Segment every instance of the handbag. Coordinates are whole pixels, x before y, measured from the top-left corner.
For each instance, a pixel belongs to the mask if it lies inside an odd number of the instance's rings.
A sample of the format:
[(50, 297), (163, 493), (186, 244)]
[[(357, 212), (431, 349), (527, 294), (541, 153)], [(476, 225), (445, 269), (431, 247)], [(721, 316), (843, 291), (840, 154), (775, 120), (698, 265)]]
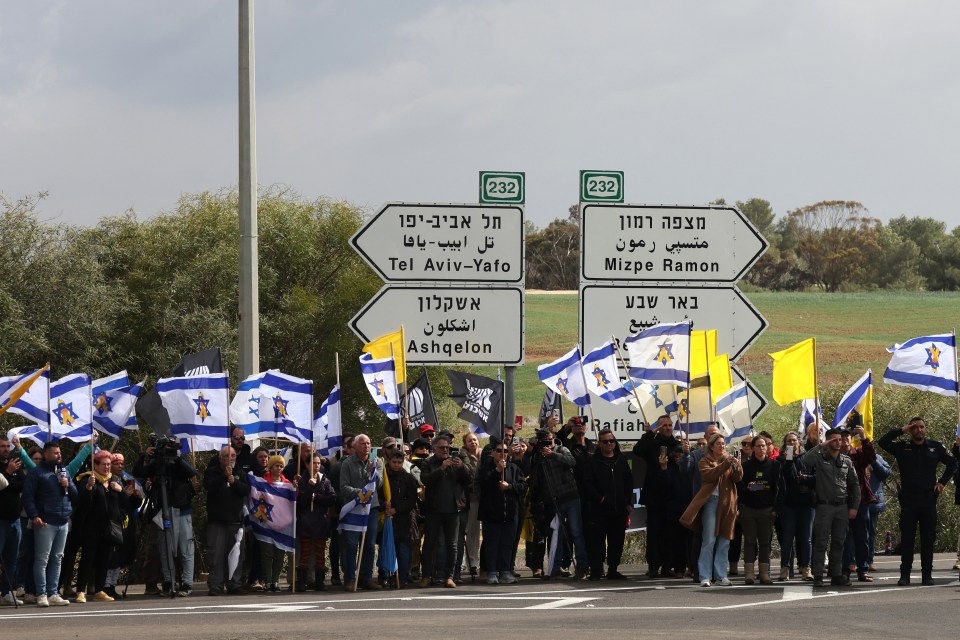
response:
[(124, 543), (123, 534), (123, 527), (118, 523), (112, 520), (107, 522), (107, 526), (104, 530), (102, 536), (103, 540), (112, 546), (120, 546)]

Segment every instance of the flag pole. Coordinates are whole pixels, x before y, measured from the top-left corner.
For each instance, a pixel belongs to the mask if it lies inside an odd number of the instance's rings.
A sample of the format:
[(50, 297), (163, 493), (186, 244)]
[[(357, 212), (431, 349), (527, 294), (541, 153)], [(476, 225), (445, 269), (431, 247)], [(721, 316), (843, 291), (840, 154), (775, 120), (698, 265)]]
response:
[[(52, 427), (53, 413), (52, 409), (50, 405), (51, 400), (50, 393), (50, 384), (48, 380), (47, 387), (47, 401), (48, 417), (48, 442), (52, 442), (53, 438), (52, 433)], [(92, 452), (91, 454), (91, 461), (92, 459)]]
[(644, 412), (642, 403), (639, 396), (639, 393), (635, 384), (629, 374), (629, 369), (622, 355), (619, 342), (614, 336), (610, 336), (613, 342), (621, 364), (627, 372), (627, 377), (636, 400), (641, 414), (641, 417), (644, 423), (648, 422)]
[[(688, 327), (687, 358), (687, 383), (686, 387), (687, 399), (687, 406), (683, 432), (683, 438), (689, 441), (689, 420), (691, 400), (691, 355), (692, 350), (691, 346), (692, 342), (692, 329), (693, 323), (691, 319), (687, 321)], [(678, 405), (681, 406), (678, 399)]]
[(590, 402), (590, 396), (582, 360), (583, 356), (583, 349), (582, 345), (578, 345), (578, 349), (580, 353), (579, 364), (579, 368), (584, 385), (584, 389), (587, 394), (588, 405), (587, 405), (590, 417), (590, 430), (591, 434), (595, 434), (597, 430), (595, 429), (594, 416), (592, 409), (592, 402)]
[[(403, 331), (403, 322), (400, 325), (400, 348), (403, 359), (403, 416), (404, 414), (409, 422), (410, 419), (410, 382), (407, 378), (407, 350), (406, 346), (407, 340)], [(400, 420), (400, 438), (401, 442), (407, 439), (403, 437), (403, 417)], [(391, 341), (390, 346), (390, 354), (393, 358), (393, 344)], [(398, 365), (395, 358), (393, 363), (394, 369)], [(396, 392), (400, 394), (399, 384)], [(437, 425), (437, 429), (441, 428)]]
[(956, 328), (953, 329), (954, 347), (955, 380), (957, 383), (957, 397), (958, 421), (957, 426), (955, 429), (955, 437), (960, 437), (960, 419), (960, 368), (957, 368), (956, 332)]

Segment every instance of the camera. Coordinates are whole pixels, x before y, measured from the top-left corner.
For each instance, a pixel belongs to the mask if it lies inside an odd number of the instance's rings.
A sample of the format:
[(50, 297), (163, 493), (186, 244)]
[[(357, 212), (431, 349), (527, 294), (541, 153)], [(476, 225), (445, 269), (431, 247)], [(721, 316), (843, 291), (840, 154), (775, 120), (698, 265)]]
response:
[(179, 439), (171, 435), (161, 434), (162, 435), (153, 434), (148, 435), (148, 442), (155, 450), (155, 457), (160, 461), (170, 461), (179, 458), (180, 452), (180, 443)]
[(460, 449), (455, 447), (450, 449), (450, 456), (451, 458), (455, 458), (459, 456), (460, 450)]

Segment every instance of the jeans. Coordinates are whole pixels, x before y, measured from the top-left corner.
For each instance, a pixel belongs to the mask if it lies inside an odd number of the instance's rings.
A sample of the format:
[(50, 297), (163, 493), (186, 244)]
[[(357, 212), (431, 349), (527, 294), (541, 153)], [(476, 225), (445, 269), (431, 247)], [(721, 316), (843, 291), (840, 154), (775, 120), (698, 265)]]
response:
[(16, 566), (16, 574), (18, 585), (24, 587), (25, 593), (36, 594), (33, 569), (34, 559), (34, 532), (32, 527), (28, 526), (28, 520), (24, 517), (20, 517), (20, 526), (22, 536)]
[(559, 516), (561, 525), (560, 529), (561, 539), (565, 540), (572, 537), (578, 571), (586, 571), (589, 566), (588, 553), (584, 534), (580, 498), (573, 498), (557, 504), (557, 512)]
[(17, 562), (21, 537), (20, 518), (10, 520), (0, 520), (0, 558), (2, 558), (3, 570), (2, 582), (0, 582), (0, 593), (4, 594), (14, 589), (17, 583)]
[(727, 578), (730, 539), (716, 535), (717, 512), (719, 497), (714, 495), (710, 497), (701, 510), (702, 534), (702, 540), (699, 561), (699, 572), (700, 580), (710, 580), (711, 575), (715, 581)]
[(812, 548), (812, 535), (815, 510), (813, 507), (795, 507), (783, 506), (778, 515), (782, 529), (781, 567), (792, 567), (795, 549), (799, 567), (809, 567), (811, 562)]
[(358, 581), (362, 585), (372, 580), (377, 532), (379, 521), (379, 510), (371, 509), (368, 519), (359, 571), (359, 581), (357, 577), (357, 555), (360, 543), (362, 532), (356, 531), (339, 531), (339, 537), (340, 559), (344, 582)]
[(868, 572), (869, 563), (869, 544), (868, 539), (870, 522), (869, 505), (862, 505), (855, 518), (849, 521), (848, 533), (844, 548), (843, 563), (843, 573), (849, 573), (848, 566), (852, 564), (856, 566), (856, 572), (860, 574)]
[[(172, 508), (172, 524), (174, 555), (180, 558), (180, 570), (181, 584), (186, 588), (192, 588), (194, 569), (195, 551), (191, 509), (184, 509)], [(159, 546), (164, 582), (173, 585), (175, 574), (174, 567), (167, 567), (167, 533), (161, 531), (159, 537)]]
[(57, 525), (46, 524), (46, 526), (34, 530), (35, 547), (34, 560), (34, 579), (36, 595), (53, 596), (57, 591), (64, 549), (66, 542), (69, 524)]

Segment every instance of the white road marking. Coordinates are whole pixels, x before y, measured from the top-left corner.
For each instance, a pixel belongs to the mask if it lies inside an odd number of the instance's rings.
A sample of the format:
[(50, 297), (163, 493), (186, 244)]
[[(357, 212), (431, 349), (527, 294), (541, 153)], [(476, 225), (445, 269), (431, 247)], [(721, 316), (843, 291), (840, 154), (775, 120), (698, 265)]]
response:
[(782, 600), (787, 601), (803, 600), (813, 598), (813, 586), (812, 585), (785, 585), (783, 588)]

